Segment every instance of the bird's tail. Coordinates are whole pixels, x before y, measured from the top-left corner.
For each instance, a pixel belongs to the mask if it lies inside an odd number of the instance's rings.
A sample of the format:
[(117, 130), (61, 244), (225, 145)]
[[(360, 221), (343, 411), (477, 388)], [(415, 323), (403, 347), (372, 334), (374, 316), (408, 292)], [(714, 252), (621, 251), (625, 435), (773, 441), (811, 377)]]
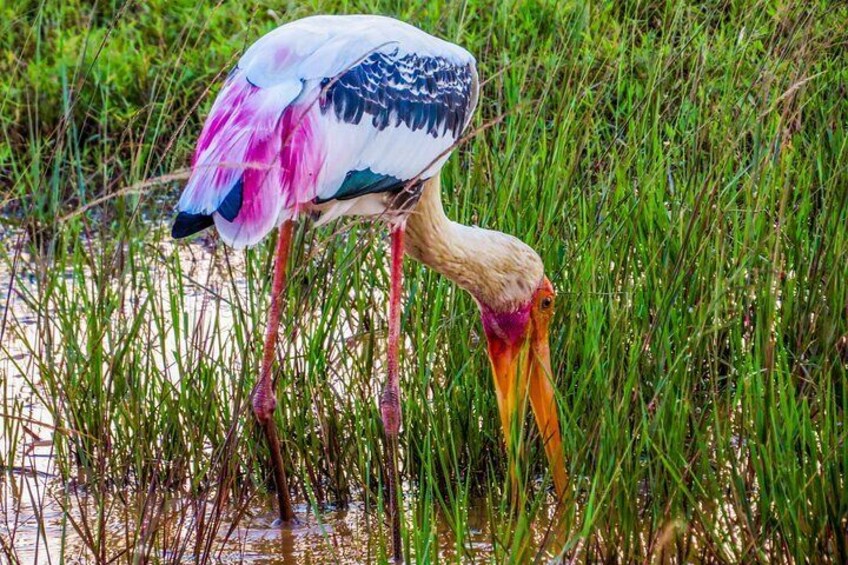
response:
[(178, 204), (179, 214), (172, 230), (173, 237), (185, 237), (214, 224), (224, 242), (237, 248), (256, 244), (276, 225), (296, 211), (298, 198), (292, 189), (301, 160), (309, 153), (303, 147), (314, 147), (308, 121), (292, 103), (303, 87), (299, 81), (260, 88), (251, 84), (244, 75), (236, 71), (228, 80), (215, 102), (198, 141), (193, 160), (192, 173)]

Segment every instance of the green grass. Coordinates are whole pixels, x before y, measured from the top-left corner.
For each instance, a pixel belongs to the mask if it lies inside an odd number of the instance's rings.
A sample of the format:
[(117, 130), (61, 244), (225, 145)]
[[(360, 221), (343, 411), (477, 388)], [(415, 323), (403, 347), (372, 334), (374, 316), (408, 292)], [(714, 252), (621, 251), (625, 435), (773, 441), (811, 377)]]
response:
[[(66, 558), (178, 561), (180, 555), (217, 556), (216, 515), (228, 524), (263, 502), (269, 479), (266, 450), (245, 401), (257, 371), (274, 243), (235, 253), (210, 238), (170, 247), (166, 231), (181, 183), (140, 183), (184, 168), (222, 76), (248, 44), (277, 25), (308, 14), (368, 12), (394, 15), (474, 51), (485, 83), (476, 126), (504, 117), (456, 152), (443, 171), (444, 201), (452, 218), (515, 234), (539, 251), (559, 295), (551, 342), (566, 456), (576, 497), (556, 519), (542, 553), (587, 561), (848, 562), (848, 452), (845, 423), (848, 395), (848, 10), (842, 2), (739, 1), (663, 2), (429, 1), (196, 2), (159, 0), (132, 2), (0, 2), (0, 269), (4, 309), (0, 327), (0, 377), (3, 393), (0, 459), (6, 484), (18, 481), (33, 427), (24, 389), (48, 412), (57, 472), (71, 488), (54, 490), (68, 537), (85, 538), (82, 549), (67, 548)], [(382, 431), (377, 404), (386, 334), (387, 252), (382, 227), (348, 221), (297, 233), (283, 327), (279, 359), (280, 425), (295, 495), (319, 513), (329, 505), (364, 505), (375, 541), (365, 555), (386, 558), (382, 527)], [(524, 506), (515, 512), (505, 495), (506, 459), (480, 323), (474, 301), (439, 276), (407, 260), (404, 311), (402, 478), (407, 481), (405, 545), (417, 561), (468, 560), (476, 514), (488, 525), (490, 562), (525, 561), (540, 551), (552, 502), (543, 482), (531, 482)], [(17, 560), (10, 515), (29, 494), (4, 495), (0, 556)], [(528, 424), (526, 475), (546, 480), (544, 456)]]

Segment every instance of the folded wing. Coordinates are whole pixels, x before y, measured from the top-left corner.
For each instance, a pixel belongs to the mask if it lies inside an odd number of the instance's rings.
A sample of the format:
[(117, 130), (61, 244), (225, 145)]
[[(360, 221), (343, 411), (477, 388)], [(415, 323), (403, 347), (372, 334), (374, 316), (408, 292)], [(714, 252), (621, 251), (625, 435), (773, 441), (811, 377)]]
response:
[(441, 167), (472, 114), (477, 100), (477, 76), (473, 57), (464, 50), (393, 19), (370, 16), (321, 16), (290, 23), (261, 38), (247, 51), (226, 82), (205, 123), (194, 156), (192, 174), (180, 200), (173, 235), (180, 238), (215, 224), (224, 241), (236, 247), (255, 244), (280, 222), (313, 203), (339, 202), (330, 215), (342, 215), (359, 196), (397, 190), (411, 179), (431, 176)]

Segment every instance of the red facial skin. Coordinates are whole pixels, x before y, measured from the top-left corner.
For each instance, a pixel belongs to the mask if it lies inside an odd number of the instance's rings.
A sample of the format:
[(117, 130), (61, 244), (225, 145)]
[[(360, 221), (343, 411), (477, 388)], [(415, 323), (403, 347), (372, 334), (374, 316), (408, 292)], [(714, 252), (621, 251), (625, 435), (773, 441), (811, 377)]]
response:
[(481, 313), (484, 329), (491, 346), (502, 347), (517, 344), (524, 338), (530, 318), (530, 313), (532, 305), (532, 300), (515, 311), (499, 313), (491, 310), (486, 305), (481, 305)]

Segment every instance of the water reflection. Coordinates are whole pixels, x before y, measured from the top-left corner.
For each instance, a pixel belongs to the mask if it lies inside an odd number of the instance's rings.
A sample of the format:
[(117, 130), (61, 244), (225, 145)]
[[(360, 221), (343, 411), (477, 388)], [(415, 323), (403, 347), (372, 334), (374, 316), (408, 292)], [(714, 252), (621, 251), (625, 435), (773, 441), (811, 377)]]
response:
[[(137, 512), (146, 502), (142, 494), (101, 498), (63, 485), (45, 474), (16, 472), (5, 474), (0, 480), (0, 535), (3, 545), (0, 553), (23, 563), (92, 562), (96, 556), (127, 562), (146, 557), (156, 561), (185, 563), (213, 561), (223, 563), (365, 563), (385, 559), (386, 542), (380, 516), (366, 511), (360, 503), (344, 509), (324, 508), (317, 513), (303, 503), (296, 507), (299, 523), (291, 525), (277, 525), (271, 497), (253, 498), (250, 505), (255, 513), (236, 520), (238, 509), (229, 509), (210, 538), (196, 515), (197, 501), (172, 499), (155, 523), (156, 532), (146, 547), (139, 544), (135, 534), (146, 526), (137, 524)], [(443, 559), (489, 561), (492, 557), (491, 534), (482, 504), (470, 507), (468, 524), (469, 530), (460, 553), (456, 552), (454, 535), (448, 524), (437, 516), (435, 522), (437, 553)], [(407, 524), (414, 523), (411, 513), (407, 507)]]

